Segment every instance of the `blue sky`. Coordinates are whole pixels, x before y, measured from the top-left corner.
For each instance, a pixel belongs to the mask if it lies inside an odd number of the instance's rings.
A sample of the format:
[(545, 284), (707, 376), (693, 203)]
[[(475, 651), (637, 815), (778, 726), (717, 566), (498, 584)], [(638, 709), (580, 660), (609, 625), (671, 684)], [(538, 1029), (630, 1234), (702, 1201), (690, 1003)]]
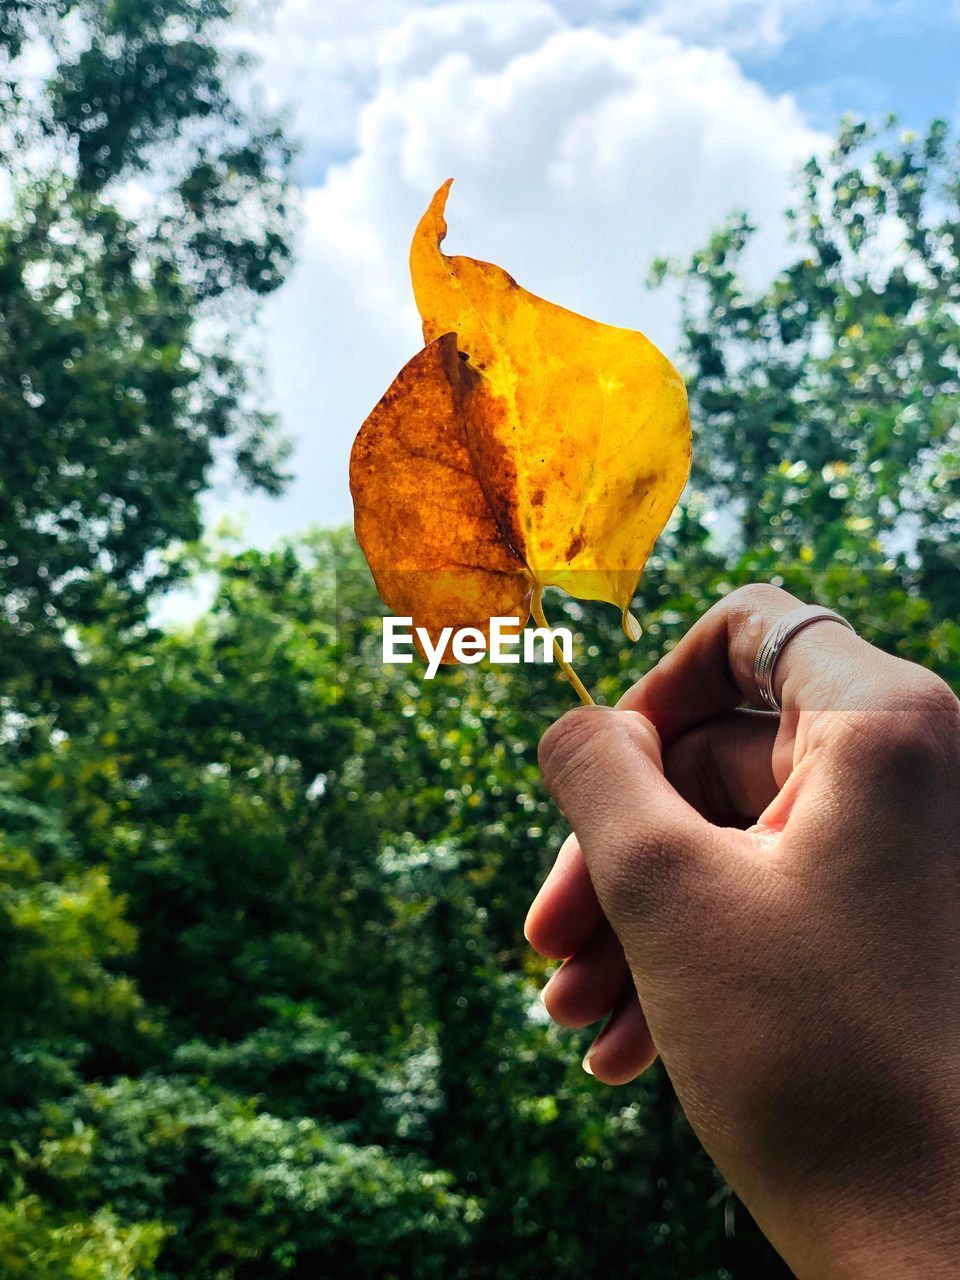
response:
[(777, 51), (762, 56), (746, 56), (742, 62), (748, 74), (772, 93), (791, 92), (811, 121), (826, 129), (846, 110), (874, 117), (892, 110), (916, 128), (937, 115), (956, 121), (960, 112), (960, 10), (930, 1), (904, 11), (876, 14), (848, 23), (836, 18), (820, 29), (796, 34)]
[(745, 207), (761, 228), (750, 264), (758, 279), (776, 268), (787, 252), (782, 218), (796, 166), (825, 143), (834, 121), (846, 110), (878, 115), (895, 108), (909, 125), (922, 126), (933, 114), (960, 119), (960, 0), (845, 0), (650, 0), (641, 4), (612, 0), (278, 0), (271, 25), (244, 38), (261, 60), (260, 89), (271, 103), (285, 107), (302, 145), (303, 222), (297, 268), (267, 309), (263, 323), (269, 396), (296, 443), (296, 482), (280, 500), (251, 499), (222, 487), (209, 503), (210, 521), (244, 510), (247, 536), (264, 544), (313, 523), (341, 523), (352, 516), (346, 480), (350, 444), (360, 422), (421, 341), (406, 274), (408, 235), (437, 184), (453, 175), (447, 248), (497, 261), (535, 292), (601, 320), (643, 329), (669, 353), (676, 342), (676, 312), (670, 296), (652, 295), (642, 287), (648, 262), (659, 253), (688, 254), (729, 211)]

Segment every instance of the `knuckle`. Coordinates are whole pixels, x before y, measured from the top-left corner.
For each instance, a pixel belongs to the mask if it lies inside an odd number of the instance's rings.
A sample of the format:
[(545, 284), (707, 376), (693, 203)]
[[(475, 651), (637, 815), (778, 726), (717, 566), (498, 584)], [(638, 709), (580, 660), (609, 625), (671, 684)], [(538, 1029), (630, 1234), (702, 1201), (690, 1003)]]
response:
[(769, 583), (758, 582), (742, 585), (723, 598), (723, 607), (734, 616), (747, 616), (754, 613), (764, 614), (773, 609), (781, 609), (786, 605), (793, 607), (802, 602), (782, 588)]
[(679, 900), (676, 891), (678, 850), (670, 839), (652, 830), (640, 835), (635, 833), (616, 848), (609, 850), (599, 873), (603, 883), (598, 886), (603, 902), (613, 910), (620, 921), (638, 921), (663, 912), (664, 904)]
[(662, 753), (662, 744), (658, 731), (652, 722), (639, 712), (623, 711), (618, 714), (618, 725), (628, 743), (648, 760), (658, 760)]
[(542, 775), (549, 789), (555, 793), (562, 792), (575, 776), (591, 783), (607, 774), (611, 760), (630, 753), (640, 765), (659, 755), (659, 737), (650, 722), (637, 713), (618, 711), (607, 707), (585, 706), (571, 710), (545, 732), (539, 746), (539, 762)]
[(935, 727), (956, 738), (960, 733), (960, 701), (946, 681), (934, 673), (924, 668), (916, 668), (919, 677), (918, 684), (918, 696), (923, 701), (927, 713)]
[(609, 714), (606, 708), (590, 707), (579, 707), (568, 712), (547, 729), (540, 741), (538, 755), (541, 773), (549, 789), (554, 792), (563, 791), (571, 778), (585, 772), (592, 773), (601, 753), (600, 740), (605, 731), (604, 721)]
[(678, 841), (666, 814), (658, 821), (659, 806), (634, 808), (624, 795), (624, 780), (633, 774), (639, 780), (650, 771), (659, 772), (659, 739), (653, 726), (641, 715), (597, 707), (582, 707), (569, 712), (546, 731), (539, 746), (540, 768), (547, 786), (574, 825), (588, 816), (593, 819), (578, 831), (600, 900), (613, 919), (628, 920), (650, 911), (652, 903), (662, 903), (676, 871)]
[(916, 739), (919, 747), (941, 753), (946, 749), (955, 753), (960, 743), (960, 704), (950, 688), (942, 679), (926, 669), (917, 667), (913, 671), (909, 689), (909, 709), (906, 717), (909, 727), (910, 740)]
[(880, 772), (895, 774), (901, 784), (922, 785), (924, 781), (937, 776), (942, 764), (955, 771), (960, 760), (960, 703), (947, 684), (929, 670), (904, 663), (903, 676), (897, 687), (897, 706), (875, 718), (865, 746), (868, 761)]

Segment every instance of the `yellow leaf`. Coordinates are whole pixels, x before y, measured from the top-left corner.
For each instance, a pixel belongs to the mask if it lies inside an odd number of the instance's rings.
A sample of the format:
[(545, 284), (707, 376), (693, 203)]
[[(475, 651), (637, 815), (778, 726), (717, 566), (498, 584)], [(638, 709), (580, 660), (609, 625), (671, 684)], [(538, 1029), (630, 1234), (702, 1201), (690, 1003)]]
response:
[(445, 626), (475, 626), (486, 632), (492, 616), (519, 616), (521, 626), (526, 621), (531, 584), (522, 560), (509, 547), (475, 473), (466, 435), (472, 404), (478, 402), (473, 416), (478, 418), (489, 412), (487, 387), (458, 358), (455, 335), (447, 333), (425, 347), (403, 369), (363, 425), (352, 449), (350, 471), (357, 538), (371, 567), (379, 593), (397, 614), (409, 616), (433, 633)]
[(492, 616), (542, 617), (540, 594), (548, 584), (582, 598), (605, 600), (620, 606), (626, 634), (636, 640), (640, 630), (627, 610), (644, 565), (687, 480), (690, 458), (689, 418), (683, 381), (667, 359), (640, 333), (592, 321), (530, 294), (498, 266), (441, 252), (448, 181), (437, 193), (415, 231), (410, 268), (427, 346), (406, 365), (361, 428), (350, 459), (357, 536), (386, 604), (431, 631), (471, 625), (485, 632)]
[(686, 393), (681, 377), (662, 353), (640, 333), (595, 322), (526, 292), (500, 267), (465, 257), (448, 257), (439, 249), (448, 229), (443, 218), (450, 180), (438, 190), (415, 233), (411, 250), (411, 275), (426, 342), (453, 331), (460, 351), (485, 381), (498, 407), (475, 449), (489, 495), (510, 542), (540, 586), (558, 585), (577, 597), (611, 601), (626, 614), (644, 565), (685, 484), (690, 465), (690, 432)]

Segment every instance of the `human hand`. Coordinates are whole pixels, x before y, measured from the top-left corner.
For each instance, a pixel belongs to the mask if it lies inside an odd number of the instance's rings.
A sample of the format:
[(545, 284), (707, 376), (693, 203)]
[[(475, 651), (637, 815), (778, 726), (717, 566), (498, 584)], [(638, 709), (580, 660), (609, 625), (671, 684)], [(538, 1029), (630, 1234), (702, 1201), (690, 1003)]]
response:
[(569, 958), (544, 991), (546, 1008), (561, 1023), (581, 1026), (613, 1013), (587, 1058), (598, 1080), (622, 1084), (660, 1053), (691, 1124), (726, 1177), (791, 1266), (804, 1278), (960, 1275), (960, 703), (936, 675), (879, 651), (835, 623), (817, 622), (790, 638), (774, 671), (781, 716), (736, 710), (757, 697), (753, 665), (762, 637), (798, 600), (774, 587), (751, 587), (733, 593), (708, 612), (615, 709), (579, 708), (550, 728), (540, 745), (543, 777), (574, 830), (528, 915), (527, 937), (542, 954)]

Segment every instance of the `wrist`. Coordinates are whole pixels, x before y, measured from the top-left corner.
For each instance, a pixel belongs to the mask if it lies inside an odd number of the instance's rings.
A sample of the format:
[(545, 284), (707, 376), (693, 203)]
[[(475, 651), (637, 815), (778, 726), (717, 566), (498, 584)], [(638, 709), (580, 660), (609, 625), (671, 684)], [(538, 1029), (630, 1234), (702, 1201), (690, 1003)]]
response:
[(733, 1180), (734, 1188), (799, 1280), (955, 1280), (960, 1274), (960, 1053), (945, 1051), (942, 1032), (936, 1054), (910, 1054), (906, 1025), (895, 1054), (874, 1040), (873, 1052), (863, 1051), (858, 1070), (837, 1043), (825, 1046), (800, 1069), (784, 1074), (794, 1085), (771, 1089), (761, 1104), (762, 1086), (753, 1080), (752, 1150), (742, 1149), (729, 1168), (747, 1176)]
[[(955, 1280), (960, 1271), (960, 1096), (951, 1114), (928, 1106), (923, 1114), (922, 1131), (906, 1135), (884, 1125), (863, 1141), (859, 1153), (851, 1150), (847, 1163), (849, 1179), (844, 1186), (833, 1180), (829, 1203), (822, 1191), (805, 1206), (793, 1200), (777, 1216), (784, 1224), (770, 1224), (769, 1235), (800, 1280)], [(935, 1132), (932, 1119), (939, 1111), (941, 1124)]]

